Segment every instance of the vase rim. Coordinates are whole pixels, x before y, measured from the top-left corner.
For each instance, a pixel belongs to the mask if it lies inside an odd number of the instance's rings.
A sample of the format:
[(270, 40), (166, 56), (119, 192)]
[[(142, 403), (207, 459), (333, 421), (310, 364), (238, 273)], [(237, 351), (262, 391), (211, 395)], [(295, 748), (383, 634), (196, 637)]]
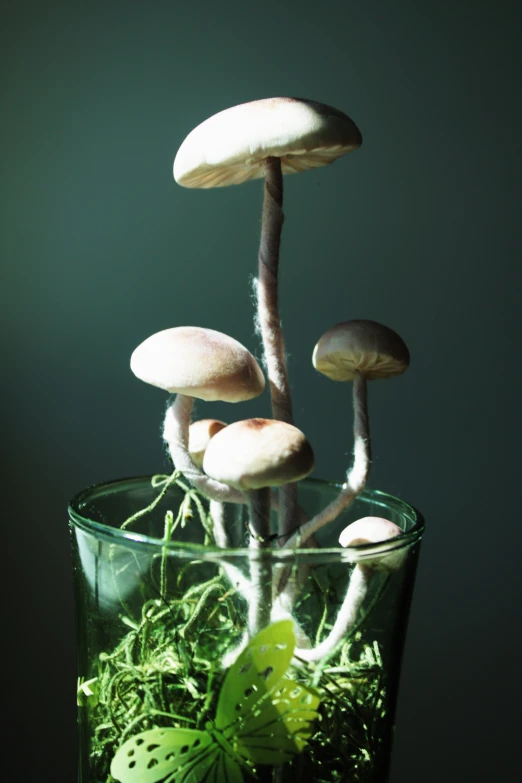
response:
[[(97, 492), (120, 485), (135, 484), (145, 481), (151, 481), (153, 475), (141, 475), (95, 483), (85, 488), (73, 496), (68, 506), (68, 512), (71, 524), (75, 527), (111, 542), (120, 544), (129, 543), (146, 547), (166, 547), (180, 557), (214, 559), (252, 558), (254, 552), (246, 547), (236, 548), (222, 548), (195, 543), (174, 541), (166, 542), (162, 539), (126, 529), (111, 526), (89, 518), (81, 513), (83, 505)], [(392, 507), (408, 519), (412, 526), (398, 537), (382, 542), (343, 547), (268, 549), (256, 551), (256, 557), (262, 558), (267, 557), (282, 562), (294, 560), (296, 556), (315, 559), (319, 556), (348, 562), (352, 562), (374, 554), (381, 554), (411, 546), (422, 537), (425, 527), (425, 520), (419, 510), (405, 501), (386, 492), (375, 489), (365, 489), (356, 499), (381, 505), (383, 509)], [(330, 488), (338, 491), (344, 486), (340, 483), (317, 478), (306, 478), (299, 483), (304, 487), (313, 488)]]

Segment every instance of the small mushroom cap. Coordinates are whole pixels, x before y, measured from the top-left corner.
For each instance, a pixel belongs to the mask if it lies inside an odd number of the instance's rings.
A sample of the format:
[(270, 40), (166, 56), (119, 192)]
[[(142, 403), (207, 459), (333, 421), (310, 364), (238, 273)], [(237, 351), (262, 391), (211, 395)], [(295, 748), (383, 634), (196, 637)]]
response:
[(370, 320), (352, 320), (337, 324), (326, 331), (315, 346), (312, 359), (314, 368), (334, 381), (352, 381), (359, 372), (369, 380), (387, 378), (401, 374), (408, 368), (410, 358), (408, 349), (401, 337), (390, 328)]
[(314, 456), (311, 446), (302, 432), (292, 425), (273, 419), (254, 418), (233, 423), (216, 434), (210, 442), (204, 455), (203, 469), (208, 476), (241, 490), (252, 490), (270, 486), (277, 486), (302, 479), (312, 471), (314, 466)]
[[(385, 542), (398, 536), (403, 532), (394, 522), (378, 517), (366, 517), (353, 522), (344, 529), (339, 537), (339, 543), (344, 547), (353, 547), (365, 544), (377, 544)], [(359, 563), (361, 567), (375, 571), (390, 572), (398, 570), (402, 565), (406, 556), (406, 551), (403, 547), (395, 550), (389, 551), (370, 553), (366, 555), (362, 551)]]
[(188, 450), (192, 460), (197, 467), (202, 468), (203, 460), (204, 455), (210, 441), (218, 432), (227, 426), (226, 423), (215, 419), (203, 419), (194, 421), (190, 426), (189, 431)]
[(203, 122), (188, 135), (180, 147), (174, 161), (174, 178), (178, 184), (193, 188), (207, 188), (238, 184), (264, 175), (264, 161), (269, 157), (280, 157), (283, 174), (298, 172), (332, 163), (336, 158), (362, 145), (362, 136), (356, 125), (347, 115), (332, 107), (309, 100), (285, 97), (277, 97), (244, 103), (222, 111)]
[(265, 386), (265, 378), (259, 365), (251, 353), (236, 340), (218, 331), (197, 327), (176, 327), (161, 331), (148, 338), (137, 347), (131, 356), (131, 370), (141, 380), (172, 393), (178, 393), (208, 401), (240, 402), (260, 395)]

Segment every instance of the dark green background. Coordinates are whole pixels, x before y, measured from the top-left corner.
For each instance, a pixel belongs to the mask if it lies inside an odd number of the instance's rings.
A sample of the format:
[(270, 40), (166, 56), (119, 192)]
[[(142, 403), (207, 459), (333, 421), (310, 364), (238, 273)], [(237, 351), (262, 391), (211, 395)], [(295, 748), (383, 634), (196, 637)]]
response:
[[(92, 482), (166, 469), (159, 433), (166, 395), (137, 381), (127, 367), (132, 349), (152, 332), (175, 325), (201, 325), (228, 332), (256, 352), (248, 278), (255, 270), (261, 203), (261, 183), (208, 191), (188, 191), (173, 183), (172, 160), (185, 135), (207, 116), (239, 102), (276, 95), (307, 97), (331, 104), (352, 116), (364, 134), (363, 148), (326, 168), (285, 179), (286, 215), (282, 255), (281, 306), (289, 354), (296, 420), (315, 446), (318, 476), (342, 480), (351, 447), (350, 387), (330, 383), (311, 368), (311, 351), (320, 334), (336, 321), (362, 317), (381, 321), (401, 333), (412, 353), (411, 368), (405, 376), (370, 387), (374, 458), (370, 485), (404, 497), (423, 511), (427, 524), (403, 667), (392, 783), (516, 780), (520, 750), (520, 410), (521, 352), (520, 313), (520, 89), (521, 55), (519, 2), (349, 2), (221, 2), (7, 3), (2, 22), (1, 220), (1, 298), (3, 494), (2, 714), (14, 736), (3, 744), (12, 780), (75, 780), (75, 656), (72, 579), (66, 511), (68, 497)], [(233, 419), (268, 413), (267, 397), (237, 407), (200, 404), (199, 413)]]

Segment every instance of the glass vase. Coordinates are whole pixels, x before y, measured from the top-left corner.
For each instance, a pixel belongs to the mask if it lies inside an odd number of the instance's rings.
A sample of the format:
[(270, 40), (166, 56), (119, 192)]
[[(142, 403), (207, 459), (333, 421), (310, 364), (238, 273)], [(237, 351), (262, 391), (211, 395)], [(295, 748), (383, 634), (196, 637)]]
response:
[[(255, 780), (278, 783), (300, 779), (309, 783), (341, 781), (384, 783), (388, 780), (400, 666), (423, 524), (420, 514), (405, 502), (380, 491), (366, 490), (338, 518), (316, 533), (312, 548), (284, 549), (275, 540), (269, 549), (249, 546), (246, 506), (210, 504), (175, 475), (120, 480), (86, 489), (72, 500), (69, 511), (73, 550), (78, 662), (79, 783), (240, 783)], [(385, 518), (400, 526), (403, 534), (384, 543), (339, 547), (339, 534), (352, 521), (369, 516)], [(298, 499), (303, 516), (312, 517), (338, 495), (339, 485), (308, 479), (299, 484)], [(216, 524), (228, 541), (226, 549), (215, 545)], [(401, 565), (391, 570), (373, 566), (392, 557)], [(256, 621), (252, 606), (259, 603), (265, 622)]]

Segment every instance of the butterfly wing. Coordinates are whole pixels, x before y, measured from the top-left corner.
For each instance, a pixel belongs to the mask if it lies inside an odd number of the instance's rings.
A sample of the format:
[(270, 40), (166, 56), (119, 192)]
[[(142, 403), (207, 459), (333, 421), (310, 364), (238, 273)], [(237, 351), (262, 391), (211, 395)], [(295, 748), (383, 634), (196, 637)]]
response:
[(222, 730), (237, 723), (241, 724), (254, 707), (282, 679), (291, 661), (295, 645), (295, 639), (291, 620), (282, 620), (267, 627), (256, 634), (239, 656), (227, 673), (219, 695), (215, 724), (217, 729)]
[(243, 758), (255, 764), (267, 764), (278, 765), (290, 760), (304, 749), (308, 740), (314, 732), (313, 723), (319, 716), (317, 711), (320, 701), (316, 692), (291, 679), (283, 679), (272, 691), (269, 698), (262, 701), (246, 719), (233, 741), (234, 750)]
[(219, 698), (216, 720), (216, 728), (222, 731), (224, 740), (230, 744), (234, 752), (250, 764), (281, 764), (302, 751), (313, 731), (312, 723), (318, 716), (319, 699), (316, 693), (293, 680), (284, 678), (293, 656), (295, 638), (291, 620), (283, 620), (265, 628), (252, 639), (227, 673)]
[(240, 766), (231, 756), (225, 753), (221, 753), (216, 763), (209, 773), (207, 777), (204, 779), (205, 783), (244, 783), (244, 777)]
[(208, 732), (189, 729), (159, 728), (140, 733), (125, 742), (116, 752), (111, 765), (111, 776), (121, 783), (158, 783), (162, 780), (166, 783), (198, 783), (206, 777), (219, 762), (223, 752)]

